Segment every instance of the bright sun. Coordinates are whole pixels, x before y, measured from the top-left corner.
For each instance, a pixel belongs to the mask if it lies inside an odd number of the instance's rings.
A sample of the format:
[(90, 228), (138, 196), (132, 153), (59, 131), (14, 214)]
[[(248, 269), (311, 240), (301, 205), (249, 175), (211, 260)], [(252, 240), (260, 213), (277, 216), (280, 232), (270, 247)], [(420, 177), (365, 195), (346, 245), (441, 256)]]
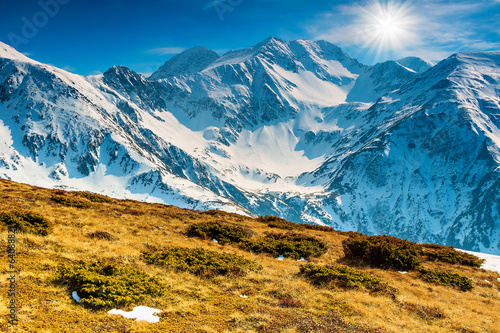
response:
[(360, 9), (357, 23), (361, 34), (362, 41), (370, 53), (374, 53), (376, 58), (383, 58), (399, 56), (409, 44), (417, 40), (415, 32), (417, 31), (419, 20), (417, 16), (412, 14), (413, 9), (409, 4), (395, 1), (375, 1)]

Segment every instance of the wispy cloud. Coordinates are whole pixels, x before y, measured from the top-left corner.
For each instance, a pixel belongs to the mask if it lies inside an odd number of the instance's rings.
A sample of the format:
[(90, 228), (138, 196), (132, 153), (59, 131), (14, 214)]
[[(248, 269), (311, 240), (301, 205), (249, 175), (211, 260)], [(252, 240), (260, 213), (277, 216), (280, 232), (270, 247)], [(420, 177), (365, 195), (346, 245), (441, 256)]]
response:
[(146, 51), (147, 54), (160, 55), (167, 55), (178, 54), (187, 49), (183, 47), (163, 47), (161, 48), (157, 48), (151, 49)]
[[(443, 0), (421, 0), (417, 2), (399, 2), (411, 9), (408, 15), (413, 21), (406, 28), (410, 29), (407, 40), (402, 41), (398, 56), (418, 55), (433, 60), (438, 60), (460, 51), (487, 50), (500, 48), (499, 42), (488, 39), (488, 34), (496, 33), (493, 28), (498, 24), (494, 16), (487, 13), (494, 8), (498, 9), (499, 0), (463, 0), (459, 1)], [(376, 1), (360, 1), (344, 5), (334, 6), (331, 11), (318, 15), (314, 23), (311, 24), (306, 28), (312, 39), (325, 39), (357, 53), (352, 55), (356, 57), (364, 57), (366, 61), (373, 60), (373, 55), (369, 55), (369, 48), (366, 44), (366, 32), (360, 21), (363, 11), (367, 11)]]
[(67, 65), (61, 68), (64, 70), (70, 72), (76, 72), (76, 68), (73, 67), (69, 65)]

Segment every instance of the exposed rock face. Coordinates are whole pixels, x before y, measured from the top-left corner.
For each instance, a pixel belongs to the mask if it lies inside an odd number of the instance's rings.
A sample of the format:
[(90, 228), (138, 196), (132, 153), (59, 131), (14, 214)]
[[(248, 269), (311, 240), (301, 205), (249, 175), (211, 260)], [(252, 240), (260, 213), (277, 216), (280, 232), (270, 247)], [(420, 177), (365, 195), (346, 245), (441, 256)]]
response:
[(273, 214), (298, 222), (328, 224), (340, 229), (395, 235), (416, 241), (440, 243), (483, 252), (500, 253), (500, 52), (459, 53), (435, 65), (420, 58), (407, 58), (370, 66), (362, 65), (333, 44), (301, 40), (286, 42), (272, 37), (248, 49), (230, 52), (220, 57), (214, 52), (198, 46), (171, 59), (148, 79), (123, 66), (114, 66), (102, 75), (83, 77), (31, 60), (0, 42), (0, 176), (37, 185), (91, 190), (115, 196), (162, 202), (198, 209), (222, 209), (248, 214)]

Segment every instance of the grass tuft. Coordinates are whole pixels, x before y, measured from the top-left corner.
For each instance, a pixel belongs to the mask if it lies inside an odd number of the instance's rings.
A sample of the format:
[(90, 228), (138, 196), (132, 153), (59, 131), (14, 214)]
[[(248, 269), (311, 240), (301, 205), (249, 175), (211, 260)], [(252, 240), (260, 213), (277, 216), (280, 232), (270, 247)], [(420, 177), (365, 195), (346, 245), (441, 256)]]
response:
[(86, 236), (92, 239), (105, 240), (111, 241), (112, 240), (116, 240), (117, 238), (117, 237), (105, 231), (94, 231), (96, 232), (88, 233)]

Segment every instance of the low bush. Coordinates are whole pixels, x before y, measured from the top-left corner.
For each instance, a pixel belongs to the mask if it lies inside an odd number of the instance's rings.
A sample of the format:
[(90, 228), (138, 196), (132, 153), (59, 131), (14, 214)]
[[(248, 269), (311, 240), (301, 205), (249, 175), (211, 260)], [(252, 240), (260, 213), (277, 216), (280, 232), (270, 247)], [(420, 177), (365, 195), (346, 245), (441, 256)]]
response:
[(286, 230), (298, 230), (300, 231), (305, 230), (305, 226), (300, 224), (293, 223), (285, 220), (281, 221), (273, 221), (268, 223), (268, 226), (271, 228), (276, 228)]
[(164, 266), (179, 271), (185, 271), (199, 276), (208, 277), (213, 277), (219, 275), (223, 275), (242, 276), (246, 275), (248, 271), (258, 271), (263, 268), (255, 262), (244, 258), (236, 254), (224, 253), (202, 249), (201, 248), (193, 249), (181, 247), (172, 247), (159, 250), (149, 250), (141, 253), (141, 259), (149, 264)]
[(203, 222), (201, 223), (197, 223), (190, 226), (187, 231), (187, 235), (191, 237), (198, 237), (204, 239), (216, 239), (219, 244), (223, 245), (228, 243), (233, 244), (240, 243), (250, 238), (251, 234), (243, 228), (236, 226), (232, 226), (224, 224), (217, 222)]
[(454, 288), (457, 288), (463, 291), (467, 291), (472, 290), (474, 286), (472, 280), (466, 277), (461, 276), (457, 274), (442, 271), (432, 270), (422, 268), (419, 269), (420, 277), (425, 281)]
[(302, 257), (319, 257), (327, 252), (327, 246), (322, 242), (314, 238), (298, 234), (290, 233), (288, 234), (269, 234), (261, 238), (250, 240), (242, 244), (242, 248), (258, 253), (267, 253), (276, 256), (282, 255), (294, 259), (299, 259)]
[(259, 216), (256, 220), (263, 223), (278, 222), (282, 221), (287, 222), (285, 219), (275, 216), (269, 215), (265, 215), (263, 216)]
[(106, 196), (93, 193), (89, 192), (80, 191), (76, 192), (73, 192), (77, 195), (86, 198), (92, 202), (97, 203), (107, 203), (112, 202), (112, 199)]
[(363, 237), (367, 237), (367, 235), (358, 232), (352, 231), (339, 231), (339, 234), (352, 238)]
[(419, 249), (416, 243), (389, 236), (357, 236), (357, 237), (345, 239), (342, 243), (346, 258), (355, 261), (365, 263), (374, 267), (389, 268), (408, 270), (414, 269), (419, 266)]
[(87, 202), (62, 195), (52, 195), (50, 199), (55, 202), (63, 205), (72, 207), (81, 208), (89, 208), (93, 206), (91, 204)]
[(345, 288), (362, 287), (372, 289), (379, 285), (380, 283), (379, 279), (372, 275), (347, 266), (337, 265), (329, 265), (323, 266), (311, 264), (306, 264), (301, 266), (299, 275), (303, 276), (309, 280), (315, 285), (338, 286)]
[(458, 251), (452, 247), (449, 247), (438, 245), (425, 244), (421, 246), (423, 254), (427, 255), (429, 259), (432, 259), (453, 264), (466, 265), (466, 266), (479, 267), (483, 264), (485, 260), (468, 253)]
[(163, 293), (163, 285), (156, 279), (139, 270), (128, 267), (122, 267), (112, 263), (96, 262), (85, 262), (81, 261), (72, 266), (61, 265), (57, 270), (55, 281), (60, 284), (65, 285), (69, 288), (69, 291), (76, 291), (80, 299), (80, 304), (89, 308), (97, 309), (117, 307), (135, 303), (140, 301), (149, 296), (161, 296)]
[(304, 229), (313, 230), (328, 232), (332, 232), (336, 230), (331, 227), (319, 225), (305, 224), (303, 225), (306, 228)]
[(12, 227), (16, 228), (18, 232), (26, 233), (30, 233), (45, 236), (49, 234), (51, 227), (50, 222), (44, 217), (38, 214), (32, 212), (26, 211), (12, 211), (10, 212), (4, 212), (0, 213), (0, 223), (7, 227), (7, 228)]
[(300, 231), (305, 229), (305, 225), (290, 222), (282, 218), (277, 217), (273, 216), (260, 216), (257, 220), (260, 222), (267, 223), (268, 226), (272, 228), (276, 228), (286, 230), (298, 230)]

